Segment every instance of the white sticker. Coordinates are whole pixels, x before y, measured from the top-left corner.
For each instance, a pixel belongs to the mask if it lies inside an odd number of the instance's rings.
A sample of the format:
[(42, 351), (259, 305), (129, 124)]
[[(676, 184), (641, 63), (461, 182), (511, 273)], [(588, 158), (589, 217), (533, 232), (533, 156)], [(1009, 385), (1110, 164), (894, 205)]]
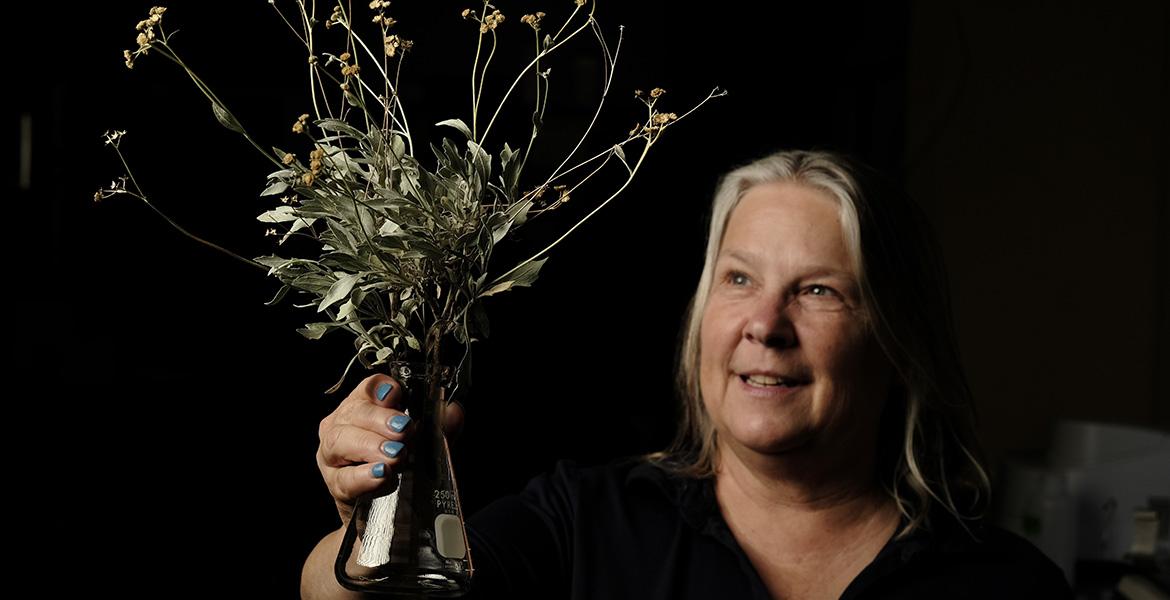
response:
[(435, 520), (435, 528), (437, 549), (440, 555), (453, 559), (464, 559), (466, 552), (465, 541), (460, 520), (457, 516), (449, 514), (439, 514)]

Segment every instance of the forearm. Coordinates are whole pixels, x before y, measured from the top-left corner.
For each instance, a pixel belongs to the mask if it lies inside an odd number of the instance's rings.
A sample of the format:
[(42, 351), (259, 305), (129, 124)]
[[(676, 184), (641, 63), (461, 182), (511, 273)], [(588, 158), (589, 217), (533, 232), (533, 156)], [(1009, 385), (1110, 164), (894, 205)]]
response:
[(344, 534), (344, 529), (338, 529), (326, 535), (311, 552), (304, 565), (301, 578), (301, 597), (305, 600), (335, 600), (368, 598), (368, 595), (346, 589), (339, 584), (334, 572), (334, 566)]

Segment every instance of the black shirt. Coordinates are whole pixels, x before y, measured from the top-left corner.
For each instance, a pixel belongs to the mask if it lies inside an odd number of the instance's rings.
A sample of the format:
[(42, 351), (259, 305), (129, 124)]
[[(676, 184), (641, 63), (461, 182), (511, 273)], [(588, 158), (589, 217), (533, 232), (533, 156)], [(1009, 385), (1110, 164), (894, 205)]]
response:
[[(682, 478), (641, 459), (625, 459), (606, 466), (581, 468), (570, 462), (559, 462), (553, 472), (533, 479), (521, 494), (503, 498), (484, 508), (469, 520), (468, 532), (475, 572), (469, 598), (613, 599), (664, 600), (697, 599), (771, 599), (766, 587), (724, 521), (715, 498), (713, 480)], [(1073, 598), (1060, 570), (1028, 542), (999, 528), (983, 525), (969, 526), (977, 541), (952, 519), (935, 519), (929, 532), (921, 529), (900, 540), (891, 539), (842, 594), (841, 599), (928, 598)]]

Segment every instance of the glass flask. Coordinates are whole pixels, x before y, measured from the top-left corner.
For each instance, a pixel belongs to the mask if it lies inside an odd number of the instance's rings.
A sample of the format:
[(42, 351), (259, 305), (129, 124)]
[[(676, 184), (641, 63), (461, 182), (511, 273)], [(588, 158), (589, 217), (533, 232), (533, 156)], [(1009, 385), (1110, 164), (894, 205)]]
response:
[(446, 399), (445, 389), (450, 389), (452, 368), (418, 363), (398, 363), (390, 368), (391, 375), (403, 385), (406, 411), (416, 424), (415, 434), (407, 441), (406, 459), (386, 475), (398, 479), (394, 491), (383, 496), (359, 498), (346, 530), (335, 566), (335, 573), (340, 584), (354, 591), (397, 594), (407, 597), (457, 597), (468, 591), (473, 570), (460, 498), (442, 421)]

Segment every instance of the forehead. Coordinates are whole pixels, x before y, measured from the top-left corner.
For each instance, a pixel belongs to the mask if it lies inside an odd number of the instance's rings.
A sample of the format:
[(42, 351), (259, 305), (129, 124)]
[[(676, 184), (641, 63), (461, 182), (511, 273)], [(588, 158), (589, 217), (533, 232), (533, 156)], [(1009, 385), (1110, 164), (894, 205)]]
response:
[(807, 185), (790, 182), (774, 182), (754, 186), (745, 191), (732, 211), (725, 229), (725, 240), (732, 232), (748, 229), (771, 238), (782, 232), (807, 231), (825, 236), (842, 236), (842, 223), (839, 203), (829, 192)]
[(749, 255), (764, 256), (787, 262), (814, 263), (842, 271), (856, 271), (843, 228), (839, 202), (828, 192), (811, 186), (788, 182), (756, 185), (747, 190), (731, 213), (724, 231), (720, 254), (739, 256)]

